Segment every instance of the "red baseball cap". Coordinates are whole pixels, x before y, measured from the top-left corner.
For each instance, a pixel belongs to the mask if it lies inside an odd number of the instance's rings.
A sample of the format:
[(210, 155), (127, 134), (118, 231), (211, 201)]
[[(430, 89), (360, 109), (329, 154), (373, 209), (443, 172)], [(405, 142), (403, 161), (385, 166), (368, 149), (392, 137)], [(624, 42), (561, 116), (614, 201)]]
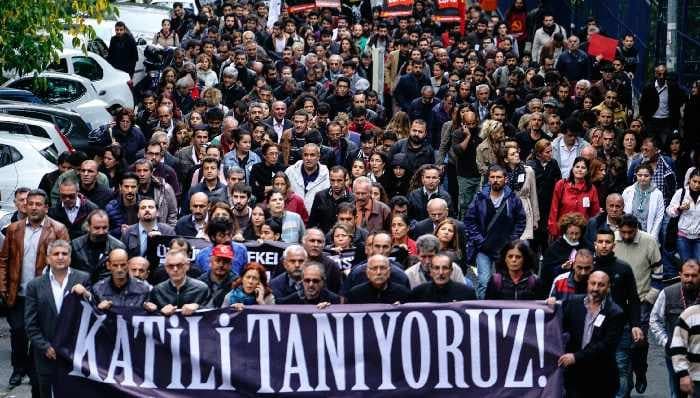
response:
[(235, 258), (234, 257), (234, 253), (230, 245), (224, 244), (219, 244), (214, 247), (212, 252), (212, 256), (221, 257), (231, 259)]

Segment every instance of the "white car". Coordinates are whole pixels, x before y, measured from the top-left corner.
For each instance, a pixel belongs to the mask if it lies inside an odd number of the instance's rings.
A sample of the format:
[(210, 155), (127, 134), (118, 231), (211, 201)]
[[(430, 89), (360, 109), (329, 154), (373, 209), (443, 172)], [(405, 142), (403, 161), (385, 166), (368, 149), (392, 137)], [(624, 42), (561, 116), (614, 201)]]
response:
[(15, 191), (18, 187), (25, 186), (33, 189), (38, 186), (44, 174), (56, 170), (56, 166), (58, 153), (56, 147), (50, 139), (10, 133), (0, 129), (0, 198), (6, 202), (11, 202)]
[(73, 49), (65, 49), (60, 53), (60, 58), (58, 63), (50, 65), (47, 70), (51, 71), (78, 75), (88, 79), (93, 83), (101, 99), (107, 103), (109, 108), (117, 106), (133, 108), (134, 104), (133, 95), (131, 89), (132, 82), (129, 74), (115, 68), (99, 55), (89, 51), (85, 53), (79, 50)]
[(110, 123), (113, 119), (107, 110), (108, 104), (100, 99), (100, 95), (91, 81), (81, 76), (54, 72), (44, 72), (38, 75), (46, 79), (46, 87), (35, 86), (33, 74), (9, 80), (2, 85), (6, 87), (17, 88), (32, 92), (46, 103), (78, 112), (91, 126), (100, 126)]
[(72, 152), (74, 149), (68, 138), (52, 123), (47, 121), (27, 117), (5, 114), (0, 114), (0, 132), (4, 134), (10, 134), (16, 136), (22, 136), (43, 138), (48, 139), (54, 144), (54, 148), (60, 153), (66, 151)]

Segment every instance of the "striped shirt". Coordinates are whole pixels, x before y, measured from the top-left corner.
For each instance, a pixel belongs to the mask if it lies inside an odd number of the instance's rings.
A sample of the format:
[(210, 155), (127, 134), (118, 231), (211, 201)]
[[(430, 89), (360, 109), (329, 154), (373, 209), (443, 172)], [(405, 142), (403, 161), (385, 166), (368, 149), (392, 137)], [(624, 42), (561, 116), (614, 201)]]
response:
[(700, 381), (700, 305), (693, 305), (682, 312), (678, 320), (678, 323), (674, 330), (670, 348), (670, 353), (673, 366), (675, 372), (678, 377), (683, 377), (689, 374), (693, 381)]

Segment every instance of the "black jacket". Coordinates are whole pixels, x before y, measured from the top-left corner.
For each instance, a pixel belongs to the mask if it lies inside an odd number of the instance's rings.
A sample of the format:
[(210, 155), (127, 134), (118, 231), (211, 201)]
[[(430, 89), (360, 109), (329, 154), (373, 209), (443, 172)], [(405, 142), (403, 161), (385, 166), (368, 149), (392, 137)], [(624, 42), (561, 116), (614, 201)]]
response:
[(181, 217), (178, 220), (175, 226), (175, 234), (188, 237), (194, 237), (198, 234), (191, 214), (188, 214)]
[(527, 162), (528, 166), (532, 167), (535, 174), (536, 185), (539, 209), (540, 219), (538, 229), (545, 232), (547, 229), (548, 216), (550, 212), (555, 183), (561, 178), (561, 170), (556, 160), (552, 159), (544, 167), (539, 160), (533, 159)]
[(551, 244), (546, 250), (543, 255), (540, 277), (545, 287), (550, 287), (554, 279), (559, 275), (566, 271), (562, 269), (562, 265), (569, 260), (572, 250), (586, 247), (580, 242), (575, 246), (570, 245), (563, 237), (560, 237)]
[[(653, 79), (648, 85), (643, 88), (639, 104), (639, 114), (648, 125), (659, 105), (659, 96), (655, 86), (655, 82)], [(676, 128), (681, 117), (680, 113), (680, 109), (687, 98), (679, 86), (675, 82), (667, 81), (666, 84), (668, 91), (668, 99), (669, 117)]]
[(80, 193), (84, 195), (88, 199), (99, 207), (101, 208), (105, 208), (108, 202), (112, 200), (114, 196), (114, 191), (107, 186), (96, 183), (95, 187), (90, 191), (86, 191), (81, 185), (80, 189)]
[(207, 307), (212, 308), (220, 308), (226, 295), (231, 289), (231, 285), (234, 280), (238, 278), (238, 275), (232, 271), (230, 271), (224, 280), (220, 283), (215, 282), (210, 278), (211, 270), (200, 275), (197, 279), (205, 283), (209, 287), (210, 293), (209, 303), (207, 303)]
[(154, 303), (160, 309), (169, 304), (181, 309), (182, 305), (195, 303), (205, 307), (210, 297), (210, 292), (207, 284), (199, 280), (190, 277), (186, 277), (186, 281), (180, 289), (176, 289), (174, 285), (168, 280), (161, 282), (152, 289), (149, 295), (148, 301)]
[(274, 296), (282, 298), (294, 293), (302, 289), (301, 282), (296, 282), (291, 280), (287, 272), (283, 272), (272, 279), (269, 284), (270, 287)]
[(429, 200), (435, 198), (440, 198), (446, 201), (451, 215), (454, 215), (454, 210), (452, 204), (452, 199), (449, 193), (440, 187), (439, 186), (438, 191), (429, 198), (422, 187), (412, 191), (407, 195), (408, 203), (408, 215), (410, 219), (419, 221), (428, 218), (427, 205)]
[(133, 75), (135, 70), (135, 66), (138, 60), (138, 52), (135, 40), (131, 34), (126, 33), (120, 36), (113, 36), (110, 41), (108, 52), (107, 61), (115, 68)]
[(273, 175), (277, 172), (285, 172), (285, 167), (278, 163), (270, 167), (263, 161), (253, 165), (250, 172), (250, 184), (252, 189), (252, 193), (259, 203), (265, 199), (265, 186), (272, 186)]
[(426, 142), (417, 150), (408, 147), (408, 139), (404, 138), (395, 143), (391, 150), (389, 165), (396, 154), (401, 153), (406, 154), (405, 163), (408, 173), (411, 174), (417, 170), (421, 165), (428, 164), (435, 164), (435, 152), (432, 146)]
[(389, 282), (383, 290), (377, 289), (368, 282), (366, 282), (352, 288), (347, 295), (347, 300), (349, 304), (392, 304), (398, 302), (402, 303), (407, 301), (410, 296), (410, 291), (404, 286), (400, 284)]
[(494, 273), (488, 282), (485, 294), (485, 299), (490, 300), (533, 300), (544, 299), (547, 293), (541, 280), (536, 276), (529, 272), (525, 272), (521, 279), (516, 283), (512, 280), (507, 272), (499, 273), (501, 276), (500, 288), (493, 277), (498, 273)]
[(631, 327), (640, 327), (640, 303), (635, 278), (632, 269), (629, 264), (615, 257), (613, 253), (606, 256), (596, 256), (594, 259), (594, 270), (600, 270), (607, 273), (610, 278), (611, 284), (610, 296), (615, 303), (623, 310), (625, 317), (625, 323), (629, 322)]
[(103, 250), (99, 250), (96, 245), (92, 244), (89, 240), (88, 233), (71, 241), (72, 252), (71, 259), (71, 267), (89, 273), (92, 284), (110, 275), (105, 266), (109, 253), (113, 250), (118, 248), (125, 249), (125, 245), (119, 240), (110, 235), (107, 236), (107, 240)]
[(354, 195), (348, 191), (338, 199), (334, 199), (330, 188), (316, 193), (308, 220), (307, 227), (310, 228), (317, 227), (324, 231), (329, 231), (336, 222), (337, 220), (337, 209), (339, 204), (344, 203), (354, 203), (355, 199)]
[(411, 301), (416, 302), (438, 302), (443, 303), (448, 302), (470, 300), (476, 300), (477, 298), (474, 289), (467, 287), (466, 285), (449, 280), (444, 286), (437, 286), (433, 281), (427, 282), (415, 287), (411, 292)]
[(111, 301), (113, 306), (142, 307), (148, 297), (150, 290), (150, 285), (142, 281), (135, 278), (129, 278), (126, 285), (120, 289), (116, 287), (112, 281), (112, 277), (108, 276), (92, 286), (91, 290), (93, 297), (93, 301), (97, 304), (104, 300)]
[(48, 212), (48, 216), (65, 225), (68, 230), (71, 240), (75, 239), (85, 234), (86, 232), (83, 227), (90, 212), (98, 208), (96, 204), (84, 197), (83, 195), (79, 194), (81, 202), (75, 220), (71, 223), (65, 210), (61, 204), (51, 207)]
[(575, 364), (565, 370), (565, 386), (567, 393), (567, 397), (613, 397), (618, 388), (618, 372), (615, 360), (615, 352), (621, 336), (625, 322), (623, 310), (608, 297), (603, 304), (598, 317), (602, 319), (599, 326), (595, 326), (590, 342), (583, 348), (582, 343), (587, 310), (584, 304), (585, 295), (577, 295), (563, 302), (563, 331), (570, 336), (564, 351), (574, 354)]
[(314, 299), (307, 299), (305, 295), (295, 292), (287, 296), (277, 300), (277, 304), (310, 304), (314, 305), (318, 304), (322, 302), (328, 302), (332, 304), (341, 304), (341, 297), (334, 293), (324, 288), (318, 297)]

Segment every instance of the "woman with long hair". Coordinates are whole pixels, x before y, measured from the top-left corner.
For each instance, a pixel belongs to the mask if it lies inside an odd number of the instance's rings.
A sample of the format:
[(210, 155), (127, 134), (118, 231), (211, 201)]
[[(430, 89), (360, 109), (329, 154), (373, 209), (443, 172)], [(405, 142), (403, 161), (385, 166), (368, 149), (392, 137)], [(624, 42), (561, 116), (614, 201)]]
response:
[(231, 291), (225, 295), (221, 308), (232, 307), (239, 311), (243, 310), (245, 305), (270, 305), (275, 303), (275, 298), (268, 284), (267, 277), (267, 273), (265, 267), (256, 262), (251, 262), (245, 266), (240, 277), (235, 280), (231, 286)]
[(285, 209), (299, 215), (305, 223), (308, 221), (308, 213), (305, 207), (303, 198), (294, 192), (291, 187), (291, 184), (287, 175), (283, 172), (276, 172), (272, 180), (272, 184), (273, 190), (276, 190), (280, 192), (285, 196), (284, 205)]
[(174, 156), (177, 151), (189, 145), (191, 141), (192, 136), (192, 132), (188, 126), (186, 122), (177, 122), (174, 127), (173, 134), (169, 141), (168, 148), (169, 153)]
[(578, 212), (582, 214), (586, 220), (598, 214), (601, 210), (597, 191), (591, 182), (590, 166), (588, 160), (582, 157), (577, 157), (574, 162), (568, 179), (561, 179), (555, 185), (553, 194), (552, 203), (548, 219), (548, 230), (552, 238), (556, 238), (560, 236), (562, 232), (558, 226), (558, 220), (561, 215), (573, 212)]
[(391, 219), (390, 225), (392, 240), (392, 245), (395, 247), (403, 247), (409, 254), (414, 256), (417, 255), (417, 250), (415, 241), (410, 238), (408, 234), (410, 227), (410, 222), (407, 216), (403, 214), (396, 214)]
[(640, 229), (648, 233), (655, 238), (659, 237), (660, 229), (664, 214), (665, 206), (662, 192), (656, 186), (652, 181), (654, 170), (648, 163), (641, 163), (635, 171), (636, 179), (635, 183), (628, 187), (622, 192), (622, 196), (624, 203), (624, 212), (635, 216), (639, 221), (640, 225)]
[(394, 132), (397, 136), (399, 140), (408, 137), (410, 129), (410, 119), (407, 113), (402, 111), (397, 111), (388, 123), (384, 131), (390, 131)]
[(369, 162), (370, 166), (370, 170), (367, 176), (371, 182), (375, 182), (379, 183), (383, 187), (387, 187), (391, 186), (391, 173), (387, 169), (388, 161), (388, 157), (385, 153), (376, 151), (370, 156)]
[(279, 145), (275, 143), (265, 143), (262, 147), (262, 161), (255, 164), (251, 167), (250, 174), (250, 183), (253, 195), (259, 200), (265, 197), (268, 192), (272, 190), (272, 186), (273, 178), (279, 173), (284, 173), (285, 169), (278, 160), (280, 152)]
[(508, 243), (501, 251), (499, 258), (495, 264), (495, 271), (492, 275), (488, 283), (485, 295), (485, 299), (490, 300), (530, 300), (543, 299), (546, 294), (545, 287), (540, 279), (535, 275), (536, 265), (534, 253), (530, 249), (526, 242), (521, 240), (517, 240)]
[(434, 235), (438, 238), (440, 245), (440, 251), (448, 253), (451, 257), (454, 263), (456, 263), (464, 270), (467, 265), (464, 257), (464, 253), (457, 223), (454, 219), (448, 217), (437, 224), (434, 231)]
[(161, 30), (155, 34), (153, 39), (152, 44), (161, 46), (166, 47), (177, 47), (180, 45), (180, 41), (178, 35), (175, 31), (171, 29), (171, 23), (170, 19), (163, 19), (161, 23)]
[(688, 185), (680, 189), (675, 192), (666, 211), (669, 217), (678, 217), (678, 228), (677, 249), (682, 263), (692, 258), (696, 259), (700, 258), (700, 169), (695, 169), (690, 173)]
[(533, 250), (537, 253), (543, 252), (547, 245), (548, 240), (547, 227), (548, 216), (550, 211), (555, 183), (561, 179), (561, 171), (557, 161), (553, 159), (551, 142), (546, 139), (541, 139), (535, 143), (531, 159), (527, 161), (527, 165), (534, 171), (540, 217), (538, 225), (534, 232), (534, 243)]
[(267, 196), (268, 209), (270, 213), (270, 217), (278, 220), (282, 226), (282, 231), (281, 240), (288, 243), (299, 243), (305, 231), (304, 223), (301, 217), (296, 212), (285, 210), (285, 202), (286, 194), (276, 188), (272, 189)]
[(110, 188), (115, 189), (120, 183), (122, 174), (126, 171), (128, 166), (123, 156), (123, 148), (117, 142), (102, 149), (98, 155), (100, 159), (99, 171), (106, 175), (109, 183)]
[(477, 146), (476, 153), (476, 160), (480, 174), (485, 176), (490, 166), (498, 164), (498, 155), (501, 145), (505, 138), (505, 131), (502, 123), (501, 122), (489, 119), (484, 121), (481, 128), (480, 135), (482, 142)]
[(501, 148), (500, 154), (503, 158), (502, 161), (507, 173), (507, 184), (511, 189), (521, 200), (526, 217), (526, 227), (520, 239), (527, 240), (534, 239), (534, 231), (539, 225), (540, 216), (535, 174), (532, 168), (520, 160), (520, 151), (516, 144), (514, 143)]
[(115, 117), (113, 126), (110, 131), (113, 141), (120, 144), (124, 152), (124, 157), (130, 165), (137, 160), (136, 153), (145, 148), (146, 142), (144, 135), (139, 127), (134, 124), (134, 114), (129, 108), (121, 108)]
[(542, 267), (540, 271), (540, 277), (545, 286), (550, 286), (557, 275), (571, 269), (576, 250), (585, 247), (583, 238), (586, 226), (586, 220), (581, 213), (574, 212), (563, 215), (558, 222), (559, 229), (562, 231), (562, 236), (553, 241), (543, 253)]
[(370, 196), (373, 200), (389, 205), (389, 199), (387, 194), (384, 188), (381, 183), (377, 182), (372, 182), (370, 188)]
[(223, 162), (225, 169), (236, 167), (241, 168), (244, 172), (246, 184), (250, 184), (251, 170), (254, 165), (261, 162), (261, 160), (256, 153), (251, 151), (252, 139), (251, 133), (245, 130), (239, 129), (233, 132), (233, 139), (235, 143), (235, 148), (223, 157)]
[(262, 227), (268, 217), (269, 219), (269, 213), (265, 207), (259, 203), (252, 208), (251, 213), (251, 221), (248, 225), (243, 232), (243, 238), (247, 241), (251, 241), (261, 239), (262, 231)]
[(605, 198), (607, 197), (608, 191), (607, 187), (604, 183), (608, 171), (607, 168), (607, 163), (597, 159), (593, 159), (590, 163), (590, 173), (591, 177), (590, 179), (592, 184), (596, 189), (598, 195), (598, 199), (599, 203), (605, 203)]

